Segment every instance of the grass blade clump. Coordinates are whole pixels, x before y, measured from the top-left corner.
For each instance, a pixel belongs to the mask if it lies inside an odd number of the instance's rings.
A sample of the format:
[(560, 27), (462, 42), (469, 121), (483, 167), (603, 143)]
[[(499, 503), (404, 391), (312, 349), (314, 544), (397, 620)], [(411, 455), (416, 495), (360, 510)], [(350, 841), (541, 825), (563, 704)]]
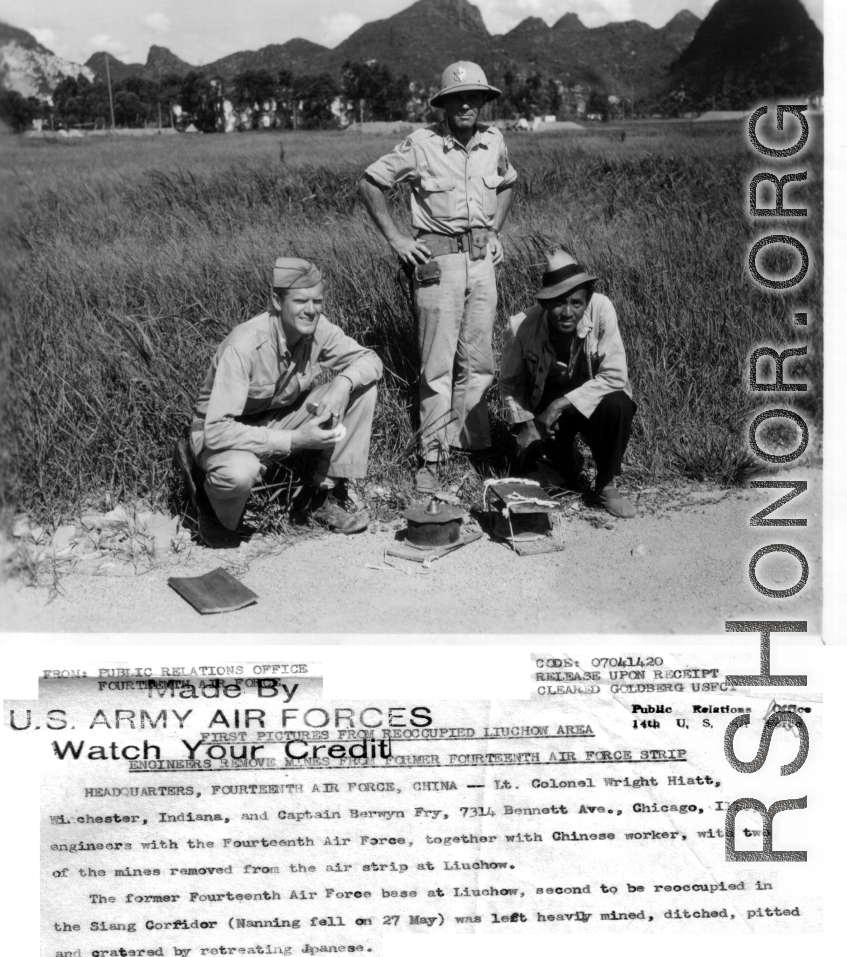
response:
[[(277, 255), (299, 255), (318, 262), (328, 280), (328, 316), (381, 355), (386, 367), (375, 423), (370, 469), (382, 486), (404, 489), (413, 457), (418, 368), (414, 323), (395, 279), (396, 263), (358, 205), (357, 184), (363, 166), (395, 144), (381, 137), (344, 138), (342, 134), (285, 134), (287, 165), (280, 165), (278, 136), (245, 134), (235, 137), (153, 137), (129, 142), (99, 138), (69, 143), (23, 141), (15, 146), (18, 200), (3, 281), (17, 293), (1, 302), (7, 409), (3, 500), (54, 524), (109, 495), (111, 503), (142, 498), (164, 507), (174, 490), (169, 447), (188, 422), (191, 404), (215, 347), (234, 325), (267, 308), (270, 266)], [(820, 382), (822, 365), (820, 237), (822, 198), (819, 155), (801, 197), (810, 217), (793, 221), (791, 232), (804, 241), (817, 262), (802, 290), (773, 295), (751, 282), (743, 250), (768, 229), (746, 217), (743, 204), (753, 168), (740, 129), (647, 125), (629, 131), (625, 144), (600, 134), (527, 136), (508, 143), (520, 177), (505, 239), (507, 259), (499, 271), (500, 301), (494, 339), (498, 354), (506, 318), (532, 304), (547, 246), (561, 243), (602, 278), (598, 288), (616, 303), (639, 410), (626, 464), (630, 474), (651, 481), (683, 476), (732, 484), (746, 478), (754, 464), (744, 446), (747, 421), (765, 399), (744, 390), (750, 353), (755, 345), (794, 346), (793, 311), (809, 312), (808, 355), (788, 363), (786, 380)], [(808, 422), (821, 426), (820, 388), (792, 396)], [(773, 246), (759, 257), (760, 268), (790, 273), (793, 253)], [(506, 441), (496, 388), (488, 397), (497, 444)], [(398, 216), (409, 218), (403, 189), (390, 200)]]

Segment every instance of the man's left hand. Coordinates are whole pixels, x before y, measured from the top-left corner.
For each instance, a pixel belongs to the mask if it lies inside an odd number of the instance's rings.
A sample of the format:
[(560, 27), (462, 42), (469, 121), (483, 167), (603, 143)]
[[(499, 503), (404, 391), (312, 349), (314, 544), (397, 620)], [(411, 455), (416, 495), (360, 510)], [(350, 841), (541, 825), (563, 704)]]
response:
[(328, 413), (332, 416), (331, 421), (332, 426), (336, 426), (342, 421), (347, 409), (352, 388), (352, 381), (345, 376), (339, 375), (329, 382), (312, 391), (306, 408), (313, 414), (319, 417)]
[(567, 397), (563, 397), (551, 403), (537, 419), (543, 436), (549, 438), (553, 436), (558, 429), (558, 422), (562, 414), (573, 405)]
[(502, 244), (498, 235), (490, 232), (488, 242), (489, 248), (491, 252), (492, 261), (495, 266), (500, 264), (504, 258), (504, 253)]

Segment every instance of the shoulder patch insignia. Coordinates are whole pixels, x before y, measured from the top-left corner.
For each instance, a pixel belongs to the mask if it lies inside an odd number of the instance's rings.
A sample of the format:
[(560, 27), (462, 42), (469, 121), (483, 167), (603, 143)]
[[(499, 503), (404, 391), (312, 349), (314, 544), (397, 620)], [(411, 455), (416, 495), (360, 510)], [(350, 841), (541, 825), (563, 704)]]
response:
[(406, 153), (410, 151), (412, 147), (412, 143), (411, 138), (406, 138), (397, 148), (398, 152), (402, 153)]

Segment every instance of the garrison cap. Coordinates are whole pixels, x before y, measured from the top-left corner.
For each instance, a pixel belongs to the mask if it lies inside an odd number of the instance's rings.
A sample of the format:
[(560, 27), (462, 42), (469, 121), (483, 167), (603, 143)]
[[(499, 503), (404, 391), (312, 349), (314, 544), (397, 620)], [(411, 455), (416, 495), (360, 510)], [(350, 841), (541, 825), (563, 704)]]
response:
[(279, 257), (275, 263), (273, 273), (273, 287), (282, 289), (299, 288), (310, 288), (322, 282), (322, 275), (319, 269), (313, 264), (303, 259), (286, 257)]

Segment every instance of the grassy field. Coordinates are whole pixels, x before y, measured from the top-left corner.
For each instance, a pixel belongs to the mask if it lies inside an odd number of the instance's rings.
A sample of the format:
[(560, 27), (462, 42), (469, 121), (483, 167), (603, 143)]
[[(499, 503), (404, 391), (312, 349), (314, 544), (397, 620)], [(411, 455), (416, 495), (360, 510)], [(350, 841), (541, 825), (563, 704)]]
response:
[[(170, 465), (170, 446), (189, 418), (192, 400), (216, 344), (232, 326), (267, 308), (269, 271), (276, 255), (297, 255), (315, 260), (328, 278), (327, 315), (382, 356), (386, 366), (372, 449), (371, 472), (400, 504), (409, 492), (417, 366), (413, 323), (394, 279), (395, 263), (358, 204), (356, 186), (362, 167), (394, 145), (396, 137), (288, 133), (134, 138), (96, 138), (71, 141), (15, 140), (1, 156), (4, 191), (15, 199), (3, 272), (4, 455), (3, 502), (7, 516), (17, 509), (54, 524), (90, 505), (144, 499), (155, 506), (175, 508), (177, 484)], [(786, 378), (819, 381), (822, 369), (820, 231), (823, 222), (820, 135), (799, 162), (778, 172), (810, 169), (809, 183), (788, 187), (786, 203), (810, 207), (808, 221), (750, 220), (744, 209), (750, 175), (766, 167), (746, 145), (742, 125), (665, 123), (566, 134), (509, 135), (510, 156), (521, 177), (506, 234), (495, 342), (499, 346), (504, 318), (532, 304), (545, 247), (561, 242), (602, 278), (599, 288), (617, 305), (639, 411), (623, 481), (653, 482), (684, 476), (734, 483), (750, 471), (751, 458), (744, 446), (745, 425), (761, 400), (744, 389), (749, 352), (757, 344), (795, 345), (792, 309), (809, 312), (809, 357), (789, 363)], [(766, 293), (751, 281), (744, 262), (751, 236), (784, 231), (801, 235), (816, 261), (800, 292)], [(821, 425), (819, 388), (800, 398), (806, 419)], [(488, 398), (498, 446), (505, 440), (496, 387)], [(760, 266), (791, 274), (793, 256), (760, 256)], [(395, 209), (405, 219), (406, 194), (396, 190)], [(471, 498), (480, 492), (475, 479), (463, 487)], [(793, 438), (772, 432), (774, 448)]]

